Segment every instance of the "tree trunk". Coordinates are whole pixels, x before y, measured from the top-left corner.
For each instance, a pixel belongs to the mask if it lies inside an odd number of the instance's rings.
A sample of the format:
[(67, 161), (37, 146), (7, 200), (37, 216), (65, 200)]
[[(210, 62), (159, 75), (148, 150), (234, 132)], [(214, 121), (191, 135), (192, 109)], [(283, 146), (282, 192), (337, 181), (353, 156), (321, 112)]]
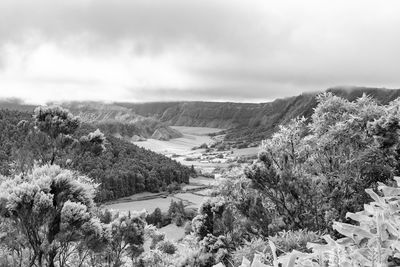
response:
[(38, 256), (38, 264), (39, 266), (43, 266), (42, 263), (43, 256), (43, 252), (40, 252)]
[(49, 267), (55, 267), (54, 260), (57, 254), (57, 251), (54, 249), (53, 249), (49, 252), (48, 261)]
[(30, 267), (34, 266), (36, 259), (36, 255), (35, 253), (31, 260), (29, 264), (29, 267)]

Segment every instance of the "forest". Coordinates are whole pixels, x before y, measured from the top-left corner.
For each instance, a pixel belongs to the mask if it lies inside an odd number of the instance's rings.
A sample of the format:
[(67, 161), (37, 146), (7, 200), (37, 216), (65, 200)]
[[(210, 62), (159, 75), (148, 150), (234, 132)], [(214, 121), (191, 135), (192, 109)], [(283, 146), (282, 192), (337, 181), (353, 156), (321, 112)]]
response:
[[(160, 212), (156, 211), (151, 215), (140, 213), (120, 213), (99, 208), (98, 202), (143, 190), (155, 191), (171, 182), (186, 182), (190, 171), (171, 160), (105, 135), (87, 125), (83, 125), (67, 111), (58, 107), (36, 108), (33, 118), (24, 113), (2, 111), (2, 169), (0, 202), (1, 266), (195, 266), (200, 267), (215, 266), (240, 267), (261, 266), (288, 267), (299, 266), (400, 266), (400, 260), (400, 153), (400, 98), (383, 105), (366, 94), (351, 101), (327, 91), (316, 98), (317, 104), (310, 118), (299, 117), (279, 126), (278, 131), (262, 142), (257, 160), (247, 167), (231, 169), (213, 190), (213, 196), (202, 204), (196, 216), (185, 224), (186, 237), (176, 242), (167, 240), (155, 225), (160, 221)], [(184, 211), (179, 203), (171, 206), (169, 213), (181, 223)], [(150, 241), (150, 249), (145, 249), (145, 240)]]
[(97, 129), (92, 125), (83, 123), (79, 121), (73, 131), (61, 133), (57, 136), (50, 137), (41, 131), (35, 130), (32, 113), (7, 110), (0, 110), (0, 173), (6, 176), (19, 171), (26, 172), (35, 164), (44, 164), (51, 161), (52, 150), (58, 150), (54, 163), (69, 169), (76, 170), (92, 178), (95, 182), (100, 184), (96, 197), (97, 201), (102, 202), (126, 196), (145, 191), (156, 192), (160, 190), (165, 190), (166, 186), (174, 182), (187, 184), (191, 170), (175, 161), (161, 155), (139, 147), (131, 143), (106, 134), (103, 153), (89, 150), (81, 141), (82, 137), (88, 135)]

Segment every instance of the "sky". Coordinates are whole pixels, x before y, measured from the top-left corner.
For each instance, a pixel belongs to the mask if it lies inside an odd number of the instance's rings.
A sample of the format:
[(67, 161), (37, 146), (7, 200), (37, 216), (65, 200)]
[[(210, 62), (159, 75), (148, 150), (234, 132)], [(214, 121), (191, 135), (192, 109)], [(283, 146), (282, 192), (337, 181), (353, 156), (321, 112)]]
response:
[(50, 101), (83, 100), (106, 101), (129, 101), (136, 102), (189, 100), (251, 102), (262, 102), (311, 91), (320, 91), (330, 87), (345, 85), (400, 88), (400, 1), (394, 0), (377, 1), (361, 0), (270, 1), (265, 0), (55, 0), (0, 0), (0, 98), (20, 98), (30, 103), (43, 103)]

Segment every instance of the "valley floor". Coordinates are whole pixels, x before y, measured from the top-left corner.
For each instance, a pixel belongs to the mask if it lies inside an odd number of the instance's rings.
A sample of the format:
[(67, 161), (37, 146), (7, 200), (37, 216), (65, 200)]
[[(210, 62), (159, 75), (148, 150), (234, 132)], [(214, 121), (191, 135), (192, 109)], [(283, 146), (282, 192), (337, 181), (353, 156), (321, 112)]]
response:
[(136, 194), (132, 196), (123, 198), (110, 202), (105, 205), (106, 209), (116, 210), (125, 212), (130, 211), (141, 211), (144, 209), (148, 212), (153, 212), (158, 207), (163, 212), (167, 212), (171, 201), (178, 201), (182, 200), (185, 207), (197, 209), (208, 195), (206, 189), (212, 187), (215, 181), (214, 179), (203, 177), (196, 178), (190, 178), (190, 183), (183, 186), (181, 191), (176, 193), (170, 194), (166, 192), (158, 193), (151, 193), (147, 192)]
[[(185, 165), (189, 166), (193, 165), (197, 172), (204, 174), (196, 178), (190, 178), (190, 183), (182, 186), (182, 190), (169, 195), (167, 192), (153, 193), (146, 192), (127, 197), (108, 203), (105, 207), (109, 209), (124, 211), (141, 211), (144, 209), (151, 214), (157, 207), (163, 212), (167, 212), (170, 205), (171, 201), (178, 201), (182, 200), (185, 208), (192, 209), (198, 209), (200, 205), (205, 199), (209, 197), (210, 190), (217, 181), (213, 178), (220, 176), (228, 167), (237, 163), (237, 159), (241, 157), (253, 157), (258, 154), (259, 147), (252, 147), (248, 148), (223, 150), (198, 148), (204, 144), (209, 147), (218, 142), (223, 141), (224, 135), (209, 136), (224, 130), (216, 128), (195, 127), (173, 126), (171, 127), (179, 131), (184, 135), (182, 137), (164, 141), (153, 139), (148, 139), (144, 141), (133, 142), (139, 146), (167, 156)], [(174, 223), (159, 229), (166, 233), (167, 239), (176, 240), (182, 238), (184, 235), (183, 227), (177, 227)]]

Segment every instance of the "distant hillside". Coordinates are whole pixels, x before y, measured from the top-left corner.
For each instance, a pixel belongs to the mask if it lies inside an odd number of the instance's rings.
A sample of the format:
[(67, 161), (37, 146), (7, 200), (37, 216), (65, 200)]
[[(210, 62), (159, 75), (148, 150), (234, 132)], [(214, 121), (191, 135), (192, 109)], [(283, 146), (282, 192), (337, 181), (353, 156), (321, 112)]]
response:
[[(226, 137), (227, 140), (236, 140), (255, 141), (260, 140), (269, 136), (276, 131), (278, 125), (283, 124), (296, 117), (301, 116), (310, 117), (317, 103), (316, 98), (317, 93), (307, 93), (302, 95), (276, 100), (271, 102), (258, 104), (244, 103), (197, 102), (175, 102), (143, 103), (116, 103), (116, 105), (122, 106), (130, 109), (138, 115), (154, 117), (170, 125), (189, 126), (215, 127), (228, 129)], [(400, 90), (385, 89), (379, 88), (351, 87), (337, 87), (326, 90), (350, 100), (354, 100), (359, 97), (364, 93), (373, 97), (383, 104), (390, 102), (400, 96)]]
[(169, 139), (181, 137), (182, 135), (181, 133), (162, 123), (157, 120), (150, 118), (143, 118), (143, 120), (132, 123), (125, 123), (118, 121), (111, 121), (94, 123), (90, 124), (98, 128), (103, 132), (116, 137), (121, 138), (128, 141), (142, 141), (148, 138), (160, 140), (169, 140)]
[(169, 140), (169, 139), (181, 137), (181, 133), (171, 128), (166, 124), (161, 122), (157, 119), (145, 117), (137, 114), (130, 109), (116, 104), (107, 104), (99, 102), (66, 102), (62, 103), (54, 103), (70, 110), (75, 115), (81, 118), (83, 122), (91, 124), (96, 127), (100, 128), (103, 132), (130, 141), (138, 141), (150, 138), (161, 140)]
[[(250, 103), (212, 102), (164, 102), (142, 103), (119, 103), (107, 104), (96, 102), (79, 102), (63, 103), (62, 106), (66, 107), (89, 123), (95, 124), (104, 131), (115, 136), (131, 139), (136, 139), (142, 136), (165, 140), (181, 136), (178, 132), (167, 126), (170, 125), (204, 127), (212, 127), (226, 129), (226, 140), (239, 140), (247, 142), (256, 141), (266, 138), (276, 131), (278, 125), (283, 124), (296, 117), (301, 116), (310, 117), (316, 105), (316, 93), (306, 93), (300, 95), (276, 100), (271, 102), (258, 104)], [(400, 96), (400, 90), (391, 89), (356, 87), (337, 87), (326, 90), (349, 100), (354, 100), (364, 93), (373, 97), (384, 105)]]
[(23, 103), (24, 102), (18, 99), (0, 99), (0, 109), (4, 109), (17, 111), (24, 112), (33, 112), (36, 106)]
[(154, 117), (171, 125), (182, 126), (210, 127), (217, 128), (230, 128), (241, 125), (243, 124), (243, 120), (251, 120), (253, 115), (259, 108), (260, 104), (243, 103), (199, 102), (157, 102), (153, 103), (117, 103), (117, 104), (131, 109), (138, 115)]
[[(133, 110), (119, 105), (111, 104), (107, 104), (99, 102), (91, 102), (75, 102), (53, 103), (49, 103), (49, 105), (59, 105), (70, 110), (74, 115), (80, 117), (83, 122), (90, 124), (100, 129), (105, 133), (130, 141), (140, 141), (149, 138), (164, 140), (181, 137), (181, 133), (171, 128), (165, 123), (161, 123), (158, 119), (150, 117), (150, 118), (136, 114)], [(33, 112), (37, 105), (32, 105), (24, 104), (21, 100), (15, 99), (0, 99), (0, 109), (5, 109), (23, 112)]]

